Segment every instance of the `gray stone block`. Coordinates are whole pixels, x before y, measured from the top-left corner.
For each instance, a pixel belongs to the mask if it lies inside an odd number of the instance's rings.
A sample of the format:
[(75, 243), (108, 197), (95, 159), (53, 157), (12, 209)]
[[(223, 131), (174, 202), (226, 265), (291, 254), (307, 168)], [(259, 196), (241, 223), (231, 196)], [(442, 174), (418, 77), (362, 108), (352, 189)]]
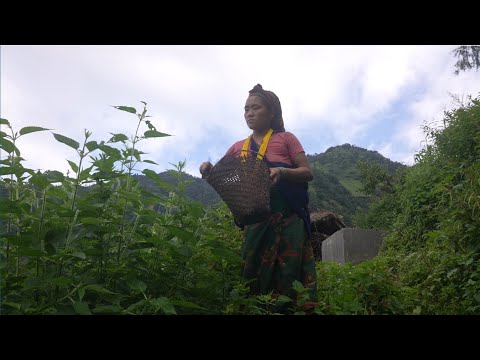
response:
[(340, 264), (344, 264), (350, 262), (355, 265), (367, 260), (371, 259), (379, 253), (380, 247), (386, 234), (384, 231), (380, 231), (368, 229), (343, 228), (326, 239), (322, 242), (322, 262), (335, 262)]

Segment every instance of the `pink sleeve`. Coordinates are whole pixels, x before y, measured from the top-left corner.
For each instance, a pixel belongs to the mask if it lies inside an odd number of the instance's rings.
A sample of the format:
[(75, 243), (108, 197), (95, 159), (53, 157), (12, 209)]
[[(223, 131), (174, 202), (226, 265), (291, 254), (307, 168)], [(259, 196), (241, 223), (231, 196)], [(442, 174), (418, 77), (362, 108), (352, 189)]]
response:
[(286, 133), (287, 146), (290, 159), (294, 160), (297, 154), (304, 152), (303, 146), (302, 146), (300, 142), (294, 134), (290, 133)]

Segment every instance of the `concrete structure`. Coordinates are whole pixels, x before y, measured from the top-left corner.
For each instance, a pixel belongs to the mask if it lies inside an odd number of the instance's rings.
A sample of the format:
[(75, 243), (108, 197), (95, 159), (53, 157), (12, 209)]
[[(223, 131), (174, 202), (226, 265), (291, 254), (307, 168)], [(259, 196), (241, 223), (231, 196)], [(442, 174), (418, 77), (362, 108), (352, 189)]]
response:
[(384, 237), (387, 233), (380, 231), (367, 229), (343, 228), (333, 234), (322, 242), (322, 262), (335, 262), (340, 264), (344, 264), (350, 262), (355, 265), (375, 257), (378, 253)]

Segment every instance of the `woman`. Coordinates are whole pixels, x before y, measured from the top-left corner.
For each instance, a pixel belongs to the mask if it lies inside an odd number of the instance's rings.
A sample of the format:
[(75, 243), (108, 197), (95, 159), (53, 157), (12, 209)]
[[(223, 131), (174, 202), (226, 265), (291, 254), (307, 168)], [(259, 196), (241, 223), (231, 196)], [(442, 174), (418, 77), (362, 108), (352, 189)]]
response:
[[(265, 91), (259, 83), (251, 90), (245, 104), (244, 116), (248, 126), (253, 132), (249, 138), (237, 142), (228, 149), (225, 155), (241, 153), (242, 148), (258, 152), (263, 141), (268, 141), (265, 155), (265, 159), (270, 169), (270, 176), (272, 183), (270, 198), (271, 215), (267, 220), (251, 225), (241, 226), (244, 230), (243, 257), (245, 261), (242, 273), (246, 279), (256, 279), (250, 283), (252, 294), (265, 294), (271, 291), (276, 295), (295, 296), (291, 283), (296, 280), (308, 288), (311, 302), (317, 300), (315, 261), (310, 240), (310, 216), (308, 210), (308, 181), (314, 179), (302, 145), (294, 135), (284, 129), (281, 106), (278, 98), (272, 91)], [(203, 178), (207, 177), (213, 165), (209, 162), (203, 162), (199, 168)]]

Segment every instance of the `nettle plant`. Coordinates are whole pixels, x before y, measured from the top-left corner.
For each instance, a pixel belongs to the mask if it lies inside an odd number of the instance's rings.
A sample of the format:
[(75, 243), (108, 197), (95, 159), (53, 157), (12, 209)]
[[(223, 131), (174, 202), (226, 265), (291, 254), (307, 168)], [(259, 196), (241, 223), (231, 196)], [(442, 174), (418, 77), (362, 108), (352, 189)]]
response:
[(241, 285), (240, 270), (240, 233), (236, 230), (230, 213), (224, 204), (209, 209), (186, 199), (183, 192), (187, 184), (183, 172), (185, 161), (174, 166), (177, 181), (174, 185), (167, 183), (153, 170), (145, 169), (141, 172), (154, 181), (167, 195), (149, 192), (142, 188), (133, 176), (139, 163), (156, 164), (141, 157), (146, 154), (138, 149), (138, 144), (146, 139), (170, 136), (155, 129), (147, 114), (147, 103), (140, 114), (134, 107), (113, 106), (117, 109), (135, 115), (137, 123), (134, 135), (114, 134), (107, 142), (91, 140), (92, 133), (85, 130), (82, 143), (54, 132), (54, 138), (75, 151), (77, 160), (67, 160), (71, 169), (66, 175), (57, 171), (36, 171), (24, 167), (17, 141), (21, 137), (34, 132), (51, 130), (31, 125), (15, 132), (7, 119), (1, 119), (1, 124), (9, 129), (11, 133), (1, 132), (0, 147), (9, 156), (1, 161), (0, 176), (0, 228), (1, 310), (3, 314), (159, 314), (220, 313), (238, 299), (233, 289)]

